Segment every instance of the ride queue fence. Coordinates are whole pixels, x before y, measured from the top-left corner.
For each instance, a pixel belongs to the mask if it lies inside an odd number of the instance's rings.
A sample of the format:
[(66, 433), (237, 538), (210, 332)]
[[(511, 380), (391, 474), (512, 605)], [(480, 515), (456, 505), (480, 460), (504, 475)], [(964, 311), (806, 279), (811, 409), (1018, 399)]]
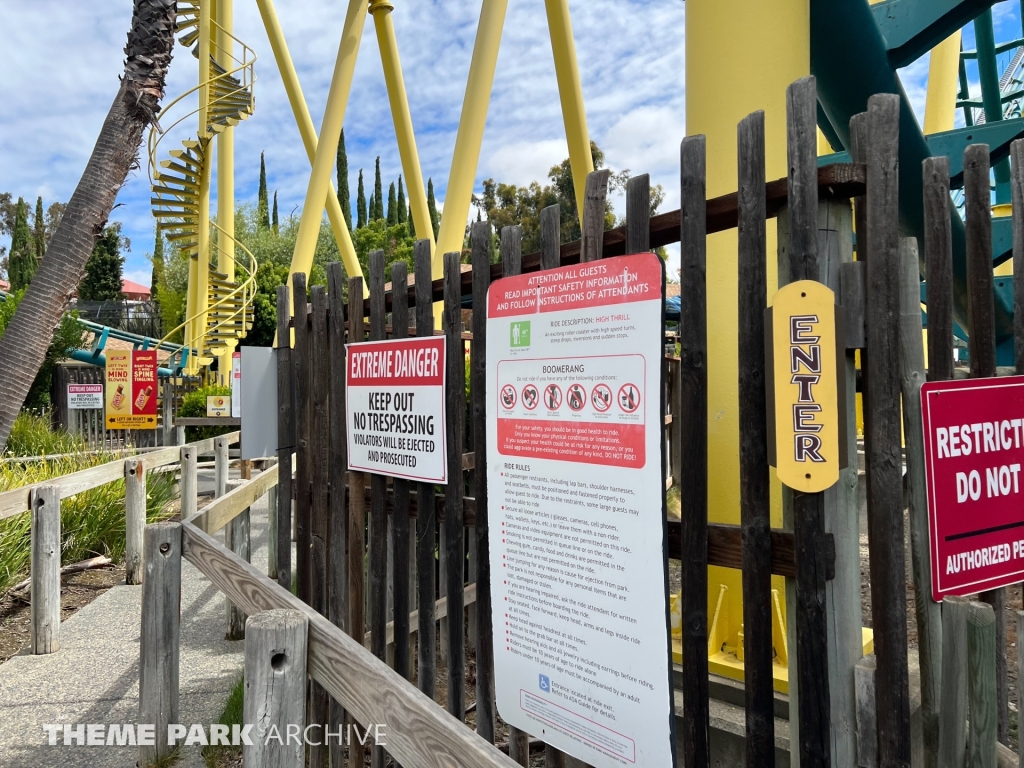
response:
[[(489, 593), (486, 464), (485, 294), (492, 279), (681, 242), (680, 359), (668, 427), (679, 424), (682, 519), (669, 522), (669, 556), (682, 564), (682, 700), (677, 746), (684, 766), (710, 765), (708, 565), (742, 569), (747, 763), (775, 765), (772, 654), (788, 646), (791, 744), (803, 766), (909, 765), (911, 741), (905, 582), (901, 423), (908, 438), (908, 468), (922, 471), (912, 444), (922, 427), (912, 397), (923, 373), (916, 243), (898, 238), (898, 96), (876, 95), (851, 123), (853, 164), (817, 167), (814, 79), (795, 82), (788, 94), (789, 177), (765, 183), (764, 114), (755, 112), (739, 125), (739, 193), (706, 199), (704, 137), (687, 137), (681, 146), (681, 210), (650, 218), (647, 176), (628, 183), (626, 227), (604, 232), (607, 171), (588, 176), (581, 242), (559, 245), (557, 207), (541, 213), (541, 252), (523, 257), (518, 226), (500, 231), (499, 263), (492, 263), (492, 231), (487, 221), (471, 225), (471, 271), (462, 272), (459, 253), (444, 254), (444, 277), (432, 282), (429, 242), (415, 243), (415, 284), (410, 287), (405, 263), (392, 264), (392, 290), (385, 290), (383, 252), (370, 254), (370, 297), (364, 303), (360, 277), (345, 282), (340, 264), (328, 265), (328, 285), (307, 289), (305, 275), (294, 275), (291, 313), (288, 287), (278, 289), (278, 464), (200, 511), (184, 497), (182, 522), (148, 527), (145, 556), (159, 565), (145, 582), (140, 720), (164, 727), (177, 717), (177, 646), (181, 556), (204, 573), (250, 621), (247, 680), (281, 674), (280, 696), (271, 701), (247, 689), (246, 712), (276, 713), (277, 723), (329, 723), (332, 730), (390, 722), (386, 751), (404, 766), (508, 766), (529, 764), (529, 736), (512, 728), (507, 745), (496, 748)], [(831, 287), (843, 307), (846, 391), (839, 415), (847, 421), (848, 456), (856, 456), (856, 354), (862, 355), (868, 516), (874, 664), (862, 660), (856, 465), (843, 470), (837, 485), (820, 495), (783, 491), (783, 529), (771, 528), (764, 325), (769, 296), (766, 220), (778, 217), (778, 283), (813, 278)], [(445, 488), (347, 471), (343, 343), (434, 333), (433, 303), (441, 300), (448, 353), (446, 407), (450, 483)], [(923, 498), (910, 493), (927, 764), (962, 765), (964, 755), (993, 756), (1007, 698), (997, 691), (996, 668), (1005, 646), (991, 606), (950, 599), (942, 610), (929, 602)], [(740, 478), (720, 478), (707, 463), (707, 237), (737, 228), (739, 265)], [(926, 196), (934, 202), (945, 196), (946, 236), (933, 210), (925, 243), (936, 367), (951, 337), (951, 247), (948, 235), (948, 168), (930, 177), (925, 167)], [(275, 485), (276, 583), (212, 537)], [(991, 303), (991, 248), (982, 225), (968, 226), (974, 325)], [(708, 481), (741, 483), (740, 526), (708, 523)], [(309, 765), (364, 765), (364, 745), (310, 746)], [(772, 635), (771, 575), (785, 576), (789, 610), (785, 639)], [(967, 185), (968, 207), (987, 210), (987, 148), (971, 148), (986, 184)], [(466, 728), (466, 645), (475, 651), (476, 730)], [(447, 671), (447, 713), (433, 701), (439, 679), (438, 656)], [(471, 294), (475, 309), (470, 332), (461, 329), (461, 299)], [(547, 766), (569, 764), (573, 760), (545, 745)], [(463, 384), (466, 342), (470, 352), (469, 399)], [(384, 765), (384, 749), (372, 746), (372, 765)], [(262, 764), (266, 754), (246, 751), (247, 764)], [(971, 358), (984, 366), (984, 346), (976, 346)], [(862, 247), (853, 261), (853, 222)], [(302, 765), (301, 749), (281, 764)], [(293, 502), (296, 558), (291, 562)], [(143, 765), (164, 755), (143, 753)], [(1023, 247), (1024, 224), (1014, 222)], [(1019, 170), (1014, 193), (1024, 190)]]

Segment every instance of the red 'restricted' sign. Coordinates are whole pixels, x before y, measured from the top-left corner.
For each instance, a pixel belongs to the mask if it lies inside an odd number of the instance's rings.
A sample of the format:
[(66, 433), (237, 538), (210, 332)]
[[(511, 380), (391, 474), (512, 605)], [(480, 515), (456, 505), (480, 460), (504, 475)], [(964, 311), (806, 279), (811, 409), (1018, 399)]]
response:
[(927, 486), (933, 599), (940, 600), (946, 595), (966, 595), (1024, 581), (1024, 476), (1020, 473), (1024, 462), (1024, 376), (926, 383), (921, 390)]

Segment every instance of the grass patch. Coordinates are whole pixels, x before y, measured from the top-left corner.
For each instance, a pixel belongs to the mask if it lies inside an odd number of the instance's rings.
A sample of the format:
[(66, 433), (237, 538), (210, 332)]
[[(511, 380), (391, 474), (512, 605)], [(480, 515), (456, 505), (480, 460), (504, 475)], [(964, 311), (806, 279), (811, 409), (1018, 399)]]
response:
[(63, 430), (53, 431), (47, 418), (22, 411), (16, 419), (7, 442), (6, 453), (12, 456), (37, 456), (72, 453), (86, 449), (82, 440)]
[[(123, 557), (125, 548), (125, 485), (122, 479), (61, 500), (62, 563), (67, 564), (103, 554), (118, 563)], [(115, 458), (112, 454), (98, 453), (90, 455), (68, 456), (53, 460), (0, 464), (0, 492), (21, 487), (105, 463)], [(0, 521), (0, 594), (28, 576), (30, 561), (31, 527), (30, 514), (25, 513)], [(150, 473), (147, 478), (147, 522), (156, 522), (168, 517), (167, 508), (173, 497), (174, 475)]]
[[(227, 702), (218, 722), (227, 726), (242, 725), (243, 719), (244, 685), (244, 676), (237, 681), (229, 696)], [(232, 764), (241, 757), (242, 746), (205, 746), (201, 753), (209, 768), (220, 768), (225, 765)]]
[(679, 486), (674, 486), (666, 492), (666, 501), (668, 517), (677, 519), (681, 518), (681, 494)]

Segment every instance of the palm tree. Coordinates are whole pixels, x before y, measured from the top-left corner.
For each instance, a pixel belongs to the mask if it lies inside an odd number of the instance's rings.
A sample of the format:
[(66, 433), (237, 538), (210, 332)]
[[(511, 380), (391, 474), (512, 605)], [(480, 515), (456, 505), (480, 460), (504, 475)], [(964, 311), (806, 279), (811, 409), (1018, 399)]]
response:
[(44, 358), (54, 332), (78, 283), (97, 239), (105, 227), (117, 195), (136, 161), (145, 130), (156, 119), (173, 50), (178, 0), (135, 0), (131, 28), (128, 34), (124, 74), (83, 175), (48, 246), (47, 253), (0, 341), (0, 446), (5, 444), (17, 415)]

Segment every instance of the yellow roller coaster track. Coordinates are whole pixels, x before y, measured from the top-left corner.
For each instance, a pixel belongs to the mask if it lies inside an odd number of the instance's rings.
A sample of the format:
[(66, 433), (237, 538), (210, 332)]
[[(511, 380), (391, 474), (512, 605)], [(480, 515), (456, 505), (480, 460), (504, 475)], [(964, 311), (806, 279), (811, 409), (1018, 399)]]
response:
[[(209, 69), (200, 67), (200, 83), (168, 103), (162, 111), (163, 131), (150, 131), (148, 139), (149, 172), (153, 195), (151, 202), (158, 229), (172, 244), (195, 260), (209, 265), (207, 278), (198, 282), (208, 288), (186, 320), (168, 333), (166, 338), (185, 328), (186, 343), (192, 347), (192, 365), (209, 365), (215, 357), (229, 350), (251, 329), (253, 316), (252, 301), (258, 265), (252, 253), (215, 222), (209, 223), (220, 232), (222, 244), (226, 239), (247, 256), (248, 264), (236, 263), (243, 275), (231, 275), (217, 271), (207, 252), (200, 260), (200, 248), (209, 250), (210, 237), (200, 237), (204, 186), (209, 184), (211, 155), (210, 146), (214, 136), (248, 118), (254, 111), (255, 55), (251, 48), (224, 30), (212, 19), (204, 19), (200, 0), (180, 0), (178, 7), (179, 42), (190, 48), (201, 38), (201, 24), (206, 23), (241, 47), (241, 58), (237, 58), (232, 51), (219, 49), (213, 40), (221, 35), (210, 34)], [(185, 121), (197, 115), (201, 118), (200, 136), (182, 141), (182, 148), (168, 151), (169, 159), (158, 160), (158, 151), (163, 140)], [(190, 110), (192, 94), (198, 94), (198, 105)], [(196, 45), (192, 50), (198, 59), (201, 45)]]

